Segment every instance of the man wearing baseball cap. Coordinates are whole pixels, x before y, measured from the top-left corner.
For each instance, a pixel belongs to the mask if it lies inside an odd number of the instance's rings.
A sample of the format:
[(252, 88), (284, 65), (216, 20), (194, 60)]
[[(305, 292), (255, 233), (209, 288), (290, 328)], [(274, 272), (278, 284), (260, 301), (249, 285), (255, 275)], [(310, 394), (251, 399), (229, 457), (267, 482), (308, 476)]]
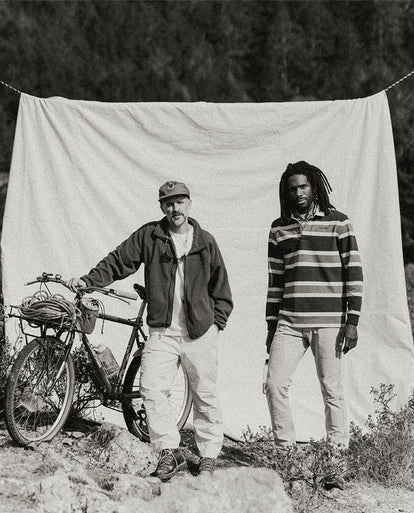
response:
[(209, 473), (214, 469), (215, 461), (222, 447), (223, 437), (222, 419), (217, 396), (217, 333), (224, 329), (233, 306), (226, 268), (221, 253), (213, 236), (201, 228), (197, 221), (188, 216), (191, 206), (190, 191), (184, 183), (169, 180), (159, 188), (160, 207), (165, 216), (161, 220), (148, 223), (141, 227), (102, 260), (86, 275), (81, 278), (73, 278), (68, 282), (72, 289), (88, 286), (106, 286), (137, 271), (142, 263), (145, 267), (145, 283), (148, 299), (147, 323), (150, 331), (150, 336), (145, 345), (142, 357), (140, 389), (147, 415), (150, 439), (161, 451), (155, 475), (164, 481), (170, 478), (179, 470), (186, 467), (186, 461), (179, 447), (180, 436), (168, 402), (168, 393), (180, 362), (187, 375), (193, 399), (193, 422), (196, 441), (200, 455), (199, 473)]

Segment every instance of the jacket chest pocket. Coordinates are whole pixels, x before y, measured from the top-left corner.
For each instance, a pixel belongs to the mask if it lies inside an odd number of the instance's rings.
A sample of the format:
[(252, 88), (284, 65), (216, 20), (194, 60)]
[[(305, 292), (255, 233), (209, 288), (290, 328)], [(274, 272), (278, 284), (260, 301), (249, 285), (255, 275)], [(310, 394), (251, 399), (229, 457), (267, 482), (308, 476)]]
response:
[(191, 273), (192, 279), (196, 279), (200, 278), (202, 274), (205, 274), (203, 270), (206, 263), (202, 257), (200, 253), (195, 253), (186, 256), (185, 261), (185, 269), (187, 273)]
[(202, 265), (202, 261), (201, 254), (197, 253), (193, 254), (191, 254), (186, 256), (186, 267), (188, 266), (195, 269), (201, 269)]
[(164, 266), (165, 265), (171, 265), (174, 259), (174, 255), (169, 245), (164, 243), (154, 244), (151, 252), (148, 256), (148, 263), (156, 265), (160, 264)]
[(195, 262), (201, 262), (201, 254), (199, 253), (194, 253), (186, 256), (186, 258), (188, 261)]

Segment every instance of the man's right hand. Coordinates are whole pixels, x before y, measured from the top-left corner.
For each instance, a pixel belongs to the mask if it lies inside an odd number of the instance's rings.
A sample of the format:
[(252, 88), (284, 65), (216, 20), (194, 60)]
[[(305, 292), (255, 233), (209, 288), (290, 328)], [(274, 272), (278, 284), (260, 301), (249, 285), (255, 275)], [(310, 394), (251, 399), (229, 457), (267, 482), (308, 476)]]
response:
[(67, 283), (68, 287), (74, 292), (76, 292), (81, 288), (85, 288), (87, 285), (82, 279), (78, 278), (71, 278)]

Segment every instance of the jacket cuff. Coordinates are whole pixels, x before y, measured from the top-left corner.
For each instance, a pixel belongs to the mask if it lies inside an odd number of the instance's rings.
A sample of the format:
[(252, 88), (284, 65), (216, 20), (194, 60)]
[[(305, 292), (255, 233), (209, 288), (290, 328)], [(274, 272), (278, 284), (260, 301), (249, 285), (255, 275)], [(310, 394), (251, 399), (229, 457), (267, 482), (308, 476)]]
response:
[(89, 277), (88, 275), (84, 275), (86, 276), (81, 276), (80, 279), (84, 281), (88, 287), (91, 286), (93, 286), (93, 282), (92, 281)]
[(277, 321), (275, 320), (268, 320), (267, 323), (267, 328), (269, 332), (271, 332), (275, 333), (277, 328)]
[(226, 322), (221, 321), (217, 318), (215, 318), (213, 322), (213, 324), (215, 324), (219, 330), (219, 331), (223, 331), (226, 326)]
[(357, 326), (359, 321), (359, 315), (353, 314), (349, 314), (347, 315), (346, 324), (349, 324)]

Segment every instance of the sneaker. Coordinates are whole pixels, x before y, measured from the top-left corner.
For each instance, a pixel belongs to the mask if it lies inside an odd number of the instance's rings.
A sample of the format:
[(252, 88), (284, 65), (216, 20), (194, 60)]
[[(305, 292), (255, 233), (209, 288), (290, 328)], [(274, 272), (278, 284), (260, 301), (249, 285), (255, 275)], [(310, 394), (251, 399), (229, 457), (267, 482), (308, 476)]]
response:
[(168, 480), (175, 475), (178, 471), (183, 469), (187, 467), (187, 463), (180, 449), (165, 449), (161, 451), (157, 467), (153, 475), (157, 477), (162, 480)]
[(206, 457), (202, 457), (199, 464), (198, 473), (199, 475), (204, 474), (211, 474), (213, 471), (215, 467), (215, 462), (216, 462), (215, 458)]

